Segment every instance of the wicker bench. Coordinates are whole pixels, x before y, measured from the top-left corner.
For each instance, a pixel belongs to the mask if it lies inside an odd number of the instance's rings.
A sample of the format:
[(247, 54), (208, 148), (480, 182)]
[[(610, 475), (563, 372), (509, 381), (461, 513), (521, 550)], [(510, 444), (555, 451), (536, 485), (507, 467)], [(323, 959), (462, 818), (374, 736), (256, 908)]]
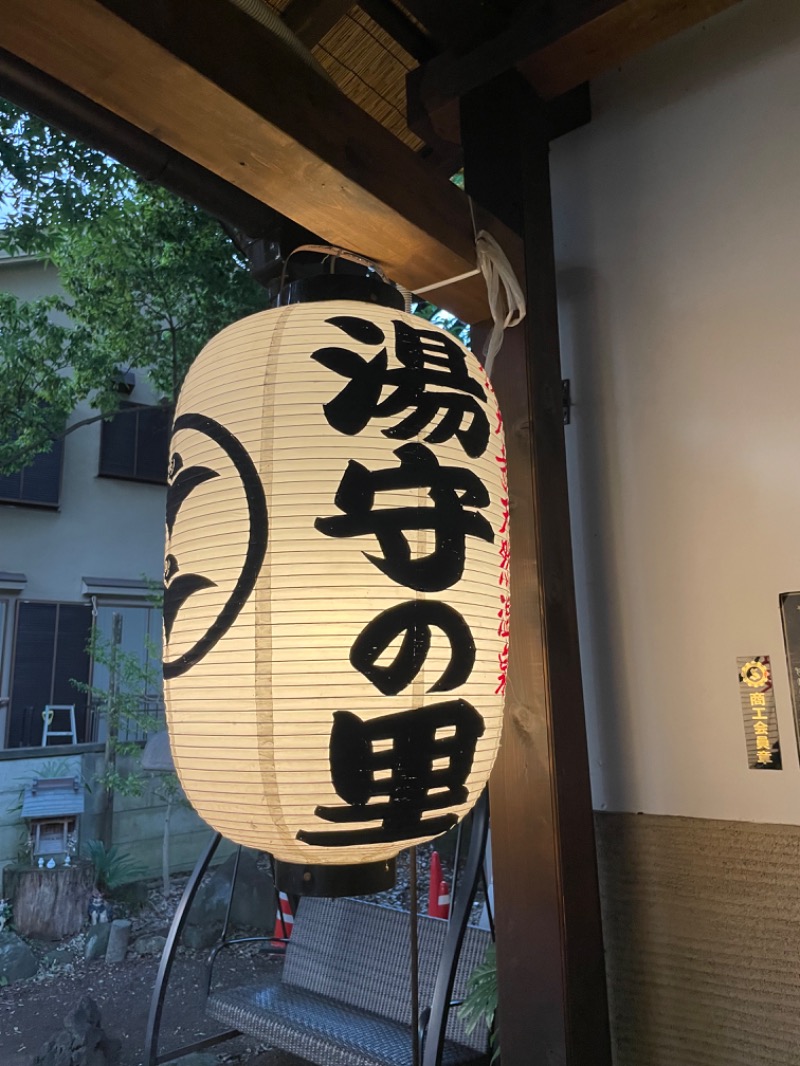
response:
[[(280, 973), (256, 985), (211, 991), (206, 1013), (223, 1024), (323, 1066), (405, 1066), (411, 1062), (411, 1000), (409, 974), (409, 914), (358, 900), (305, 899), (301, 902)], [(446, 930), (446, 922), (421, 916), (419, 923), (419, 969), (420, 1007), (430, 1005)], [(468, 1035), (453, 1011), (449, 1012), (442, 1066), (461, 1066), (485, 1062), (486, 1030)], [(489, 933), (469, 926), (462, 947), (453, 990), (454, 999), (462, 999), (468, 974), (481, 960), (489, 942)]]

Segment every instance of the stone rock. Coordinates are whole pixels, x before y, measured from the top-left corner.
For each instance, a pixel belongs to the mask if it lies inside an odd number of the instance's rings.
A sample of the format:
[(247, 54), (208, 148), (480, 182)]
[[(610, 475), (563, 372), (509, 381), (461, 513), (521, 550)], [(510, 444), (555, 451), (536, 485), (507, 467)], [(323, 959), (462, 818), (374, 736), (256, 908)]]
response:
[(112, 965), (122, 963), (126, 956), (132, 925), (132, 921), (125, 919), (116, 919), (111, 924), (105, 959), (106, 964)]
[[(208, 876), (200, 888), (190, 910), (181, 941), (184, 946), (195, 949), (204, 949), (214, 944), (220, 936), (230, 893), (230, 885), (236, 857), (235, 852)], [(251, 853), (242, 851), (231, 913), (231, 925), (264, 933), (272, 932), (275, 919), (275, 904), (273, 884), (269, 875), (258, 867)]]
[(75, 1008), (64, 1018), (64, 1027), (45, 1043), (33, 1060), (32, 1066), (116, 1066), (121, 1048), (120, 1042), (107, 1037), (100, 1025), (101, 1020), (98, 1006), (90, 997), (84, 996)]
[(5, 978), (4, 984), (9, 984), (32, 977), (37, 971), (38, 965), (36, 958), (31, 950), (25, 942), (13, 932), (7, 930), (0, 933), (0, 978)]
[(99, 1008), (95, 1001), (88, 996), (84, 996), (77, 1005), (63, 1020), (64, 1029), (73, 1037), (84, 1037), (90, 1030), (99, 1028), (101, 1018)]
[(136, 953), (143, 956), (148, 955), (160, 955), (163, 951), (166, 941), (166, 937), (154, 934), (141, 936), (136, 939), (132, 946), (132, 950)]
[(44, 968), (60, 967), (73, 961), (74, 955), (69, 949), (63, 948), (48, 951), (42, 958), (41, 963)]
[(175, 772), (175, 767), (170, 747), (167, 730), (150, 735), (146, 743), (141, 758), (142, 770)]
[(223, 922), (210, 921), (206, 924), (187, 924), (183, 931), (180, 942), (182, 946), (194, 950), (204, 950), (215, 944), (219, 940)]
[(115, 902), (120, 904), (126, 913), (136, 913), (142, 910), (148, 902), (149, 896), (147, 884), (141, 881), (137, 882), (130, 882), (115, 890), (114, 896)]
[(104, 958), (106, 954), (111, 927), (111, 923), (100, 923), (89, 928), (86, 937), (84, 956), (86, 960), (92, 960)]

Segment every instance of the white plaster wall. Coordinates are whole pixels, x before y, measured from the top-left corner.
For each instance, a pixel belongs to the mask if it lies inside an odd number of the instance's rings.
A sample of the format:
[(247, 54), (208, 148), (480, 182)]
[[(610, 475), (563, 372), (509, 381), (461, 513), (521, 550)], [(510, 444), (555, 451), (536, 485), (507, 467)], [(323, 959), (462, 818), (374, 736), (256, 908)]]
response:
[[(144, 576), (157, 582), (163, 569), (165, 487), (97, 477), (100, 440), (99, 421), (66, 437), (60, 508), (56, 511), (2, 505), (0, 512), (2, 569), (26, 573), (28, 580), (23, 597), (27, 599), (81, 602), (81, 577), (88, 576), (140, 579)], [(89, 409), (79, 405), (73, 418), (78, 419), (92, 415)], [(134, 401), (147, 402), (136, 390), (131, 397)]]
[[(97, 477), (100, 440), (100, 421), (66, 435), (60, 506), (58, 511), (0, 504), (0, 570), (26, 573), (28, 580), (23, 599), (81, 602), (81, 580), (85, 576), (159, 580), (163, 567), (165, 487)], [(59, 290), (55, 271), (36, 263), (9, 264), (3, 261), (0, 265), (0, 288), (28, 299)], [(141, 373), (131, 399), (136, 402), (154, 402)], [(74, 411), (71, 424), (96, 413), (83, 404)]]
[[(165, 486), (97, 477), (101, 425), (100, 421), (73, 431), (65, 437), (60, 502), (58, 511), (0, 503), (0, 570), (25, 573), (28, 582), (20, 596), (6, 598), (5, 626), (0, 626), (0, 743), (5, 735), (7, 708), (2, 699), (10, 693), (15, 603), (19, 599), (59, 602), (89, 602), (82, 592), (83, 576), (141, 580), (143, 576), (158, 583), (163, 570)], [(9, 261), (0, 256), (0, 289), (28, 300), (60, 291), (56, 270), (32, 259)], [(130, 399), (149, 404), (155, 399), (141, 373)], [(80, 404), (72, 414), (70, 424), (96, 414), (87, 404)]]
[[(564, 370), (572, 379), (575, 408), (567, 434), (582, 649), (595, 805), (603, 809), (786, 823), (800, 822), (800, 779), (778, 604), (778, 593), (800, 589), (800, 5), (795, 0), (749, 0), (593, 83), (593, 122), (553, 145), (552, 161)], [(782, 772), (748, 771), (737, 683), (737, 655), (772, 655), (784, 767)]]

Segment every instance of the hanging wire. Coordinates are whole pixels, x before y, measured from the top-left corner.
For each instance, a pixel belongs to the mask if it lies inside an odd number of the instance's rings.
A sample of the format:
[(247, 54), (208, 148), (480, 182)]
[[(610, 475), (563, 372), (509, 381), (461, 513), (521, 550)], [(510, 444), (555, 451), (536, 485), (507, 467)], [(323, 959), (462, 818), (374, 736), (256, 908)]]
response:
[(490, 889), (485, 859), (480, 871), (480, 877), (484, 892), (486, 912), (490, 935), (493, 942), (496, 940), (495, 932), (494, 915), (494, 910), (490, 893)]
[(376, 262), (366, 257), (338, 246), (319, 244), (307, 244), (298, 246), (291, 251), (284, 261), (281, 273), (280, 286), (281, 291), (285, 285), (289, 262), (292, 256), (301, 252), (309, 252), (322, 255), (326, 258), (331, 257), (331, 265), (330, 272), (334, 273), (335, 259), (344, 259), (362, 266), (375, 272), (386, 284), (393, 284)]
[(417, 865), (417, 850), (415, 845), (409, 848), (410, 921), (410, 973), (412, 1024), (412, 1066), (419, 1066), (420, 1058), (419, 1020), (420, 1016), (419, 1003), (419, 979), (418, 928), (418, 888)]
[(239, 845), (236, 852), (232, 874), (230, 892), (226, 907), (222, 931), (220, 938), (222, 941), (226, 938), (231, 916), (233, 906), (233, 902), (242, 851), (242, 846)]
[(460, 866), (465, 822), (463, 820), (458, 823), (454, 852), (451, 891), (451, 901), (450, 914), (447, 919), (449, 921), (454, 909), (452, 904), (456, 897), (458, 891)]

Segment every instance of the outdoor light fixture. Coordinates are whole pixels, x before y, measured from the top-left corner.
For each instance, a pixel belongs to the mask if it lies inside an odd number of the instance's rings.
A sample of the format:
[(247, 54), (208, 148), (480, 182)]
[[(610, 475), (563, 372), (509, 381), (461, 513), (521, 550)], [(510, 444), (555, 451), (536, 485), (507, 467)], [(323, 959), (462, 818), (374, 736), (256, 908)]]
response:
[(173, 426), (166, 525), (164, 677), (169, 734), (176, 769), (188, 797), (202, 818), (233, 841), (272, 853), (290, 890), (324, 894), (347, 892), (349, 869), (370, 873), (364, 892), (391, 883), (396, 853), (445, 832), (469, 811), (487, 782), (500, 739), (508, 652), (508, 499), (502, 422), (489, 381), (476, 358), (450, 334), (405, 311), (398, 291), (374, 278), (330, 275), (305, 281), (307, 299), (248, 317), (224, 330), (201, 351), (183, 385)]

